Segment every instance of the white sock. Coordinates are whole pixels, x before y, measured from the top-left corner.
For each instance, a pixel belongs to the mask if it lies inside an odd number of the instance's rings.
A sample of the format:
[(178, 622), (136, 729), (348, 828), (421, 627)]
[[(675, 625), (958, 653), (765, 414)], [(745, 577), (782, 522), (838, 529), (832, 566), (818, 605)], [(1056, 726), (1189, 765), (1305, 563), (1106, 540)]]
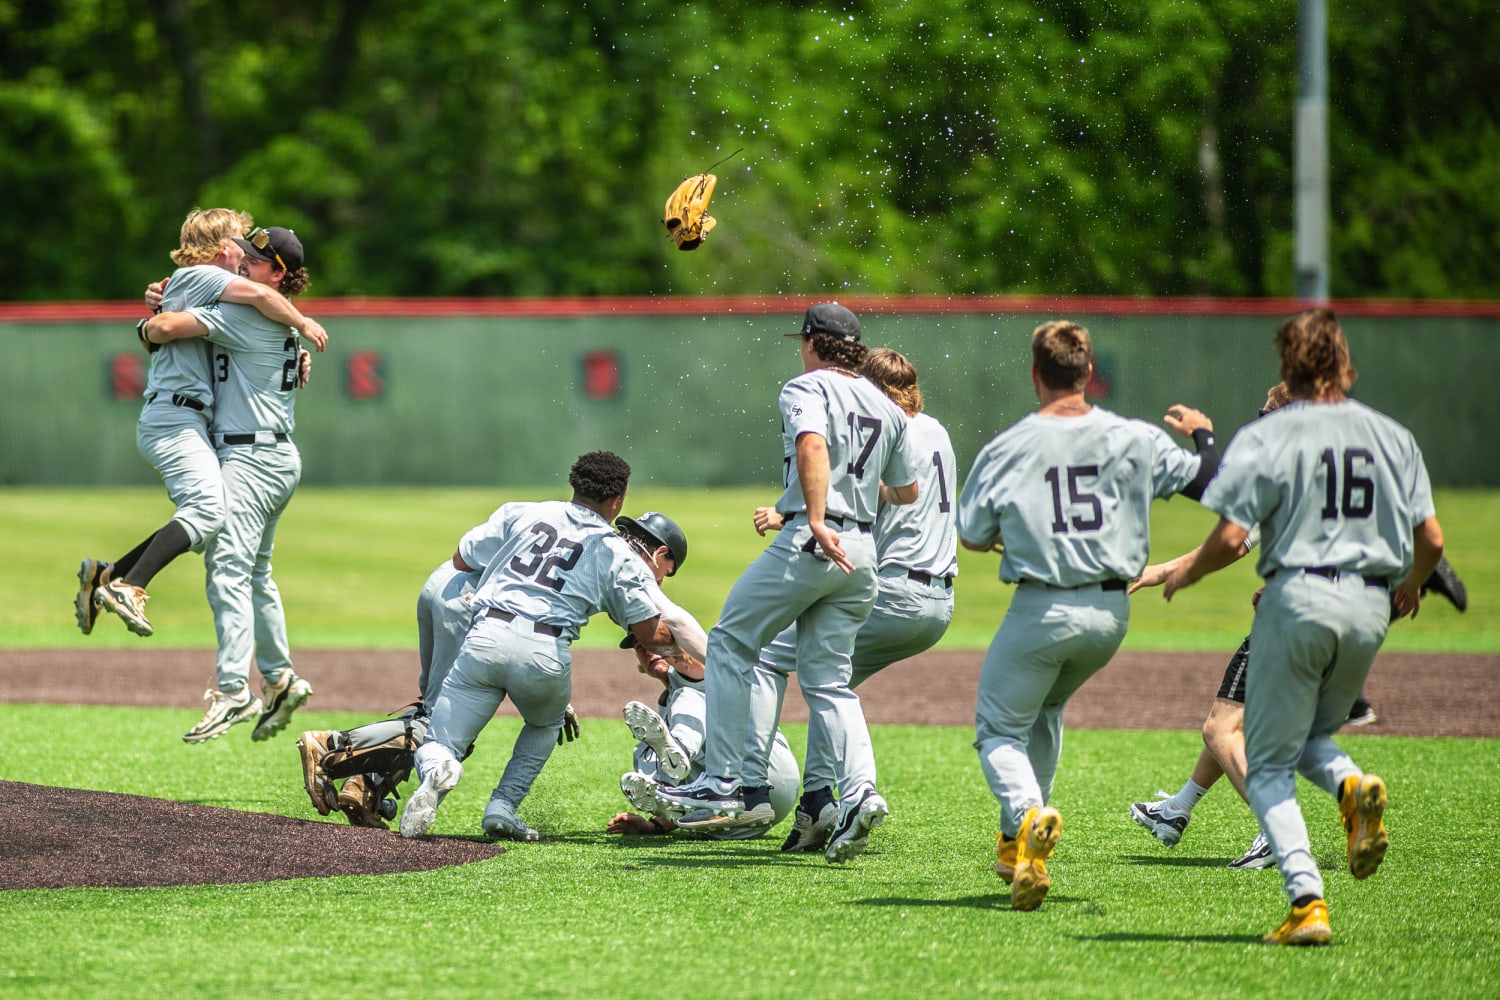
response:
[(1182, 789), (1163, 803), (1176, 812), (1183, 814), (1190, 814), (1194, 806), (1198, 803), (1208, 790), (1189, 779)]

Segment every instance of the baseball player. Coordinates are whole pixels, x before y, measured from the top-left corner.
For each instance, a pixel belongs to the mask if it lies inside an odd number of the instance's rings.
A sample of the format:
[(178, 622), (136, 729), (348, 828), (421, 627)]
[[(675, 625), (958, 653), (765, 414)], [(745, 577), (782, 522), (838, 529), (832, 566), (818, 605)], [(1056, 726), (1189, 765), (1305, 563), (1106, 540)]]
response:
[(1034, 910), (1051, 888), (1045, 863), (1060, 838), (1063, 818), (1049, 802), (1060, 753), (1064, 706), (1073, 692), (1109, 661), (1125, 636), (1129, 615), (1127, 582), (1140, 574), (1149, 552), (1149, 510), (1152, 499), (1180, 493), (1197, 499), (1218, 465), (1211, 423), (1202, 413), (1179, 405), (1170, 409), (1167, 424), (1194, 439), (1198, 455), (1180, 448), (1160, 429), (1143, 421), (1123, 418), (1087, 402), (1083, 393), (1094, 367), (1089, 331), (1070, 321), (1052, 321), (1037, 327), (1032, 336), (1032, 382), (1041, 408), (998, 435), (979, 454), (959, 498), (958, 539), (967, 549), (1001, 552), (999, 579), (1017, 585), (1007, 613), (985, 655), (979, 683), (975, 743), (986, 778), (1001, 807), (996, 873), (1010, 884), (1013, 910)]
[[(149, 342), (164, 343), (202, 336), (209, 341), (216, 402), (211, 431), (223, 477), (227, 514), (224, 525), (205, 550), (208, 595), (218, 637), (216, 685), (204, 695), (211, 702), (202, 719), (182, 737), (186, 743), (202, 743), (259, 714), (251, 739), (267, 740), (286, 726), (292, 712), (312, 694), (312, 687), (293, 672), (282, 605), (270, 565), (277, 525), (301, 477), (301, 457), (291, 437), (295, 424), (295, 393), (302, 375), (298, 332), (242, 305), (223, 304), (158, 314), (145, 323), (144, 334)], [(308, 286), (302, 243), (290, 229), (262, 227), (235, 241), (244, 253), (241, 265), (250, 279), (294, 297)], [(248, 688), (252, 659), (257, 665), (265, 686), (265, 703)]]
[[(624, 706), (624, 720), (638, 741), (633, 754), (633, 769), (620, 777), (622, 793), (640, 813), (621, 812), (606, 825), (606, 833), (665, 834), (677, 828), (676, 816), (660, 808), (654, 792), (663, 784), (680, 784), (701, 774), (706, 723), (703, 666), (708, 638), (694, 618), (659, 591), (662, 580), (680, 569), (687, 556), (687, 539), (678, 525), (663, 514), (649, 511), (638, 518), (621, 517), (615, 521), (621, 535), (649, 565), (657, 586), (652, 596), (677, 640), (682, 653), (669, 659), (642, 649), (627, 635), (626, 645), (635, 648), (640, 670), (662, 682), (664, 689), (658, 701), (659, 712), (636, 700)], [(772, 824), (705, 831), (708, 836), (724, 839), (743, 839), (761, 836), (793, 810), (800, 776), (797, 763), (784, 737), (778, 729), (768, 767), (775, 816)]]
[[(151, 354), (143, 405), (137, 426), (137, 448), (159, 473), (176, 508), (172, 519), (114, 562), (86, 557), (80, 565), (74, 613), (81, 632), (91, 634), (100, 607), (120, 616), (132, 633), (150, 637), (154, 630), (145, 614), (146, 586), (169, 562), (186, 551), (202, 552), (224, 523), (223, 482), (219, 462), (209, 437), (214, 397), (208, 352), (200, 341), (146, 345)], [(194, 209), (182, 223), (179, 246), (170, 256), (180, 266), (168, 280), (160, 308), (178, 310), (221, 302), (249, 306), (282, 325), (293, 327), (321, 349), (327, 338), (320, 324), (302, 315), (280, 291), (236, 274), (244, 251), (233, 241), (252, 226), (251, 216), (228, 208)]]
[(1394, 420), (1346, 396), (1356, 376), (1342, 329), (1330, 309), (1304, 311), (1281, 325), (1275, 340), (1292, 403), (1240, 430), (1227, 450), (1221, 474), (1205, 493), (1204, 504), (1221, 516), (1192, 561), (1175, 567), (1163, 585), (1166, 598), (1236, 559), (1252, 526), (1262, 529), (1257, 571), (1266, 582), (1251, 628), (1256, 667), (1247, 677), (1244, 725), (1248, 798), (1281, 870), (1291, 912), (1264, 941), (1286, 945), (1326, 945), (1332, 937), (1323, 885), (1295, 793), (1298, 773), (1338, 798), (1351, 874), (1362, 879), (1377, 871), (1388, 845), (1383, 819), (1387, 791), (1380, 777), (1363, 772), (1331, 737), (1345, 720), (1387, 632), (1393, 588), (1398, 615), (1418, 612), (1421, 585), (1436, 569), (1444, 545), (1421, 452), (1410, 432)]
[[(1185, 833), (1194, 807), (1221, 776), (1225, 776), (1248, 806), (1245, 784), (1245, 757), (1243, 727), (1246, 677), (1250, 650), (1248, 635), (1230, 659), (1215, 699), (1202, 728), (1204, 744), (1187, 782), (1176, 794), (1158, 792), (1159, 801), (1132, 803), (1130, 817), (1168, 847), (1177, 845)], [(1423, 596), (1430, 590), (1443, 594), (1462, 612), (1467, 607), (1467, 595), (1462, 581), (1444, 558), (1422, 587)], [(1276, 864), (1264, 834), (1257, 832), (1250, 847), (1227, 867), (1242, 870), (1262, 869)], [(1167, 562), (1148, 566), (1130, 588), (1131, 595), (1143, 587), (1160, 586), (1177, 565), (1196, 559), (1197, 549)], [(1261, 417), (1291, 401), (1284, 384), (1279, 383), (1269, 390)], [(1361, 691), (1344, 725), (1364, 724), (1360, 705), (1370, 718), (1374, 715)], [(1242, 548), (1242, 556), (1258, 544), (1258, 530), (1253, 527)], [(1260, 591), (1252, 598), (1252, 605), (1258, 604)]]
[(433, 705), (429, 729), (414, 758), (421, 783), (400, 816), (402, 837), (422, 837), (430, 829), (441, 801), (462, 777), (460, 758), (507, 696), (512, 700), (524, 721), (509, 762), (484, 812), (483, 829), (488, 836), (533, 841), (540, 837), (515, 811), (544, 766), (562, 728), (571, 690), (570, 644), (592, 615), (602, 610), (627, 628), (648, 651), (673, 652), (675, 643), (650, 596), (651, 575), (609, 523), (622, 509), (630, 472), (627, 462), (611, 452), (597, 451), (580, 456), (570, 471), (571, 501), (517, 502), (502, 505), (486, 523), (463, 535), (452, 561), (457, 570), (483, 572), (473, 600), (475, 619)]
[[(953, 495), (958, 485), (956, 459), (948, 433), (936, 419), (923, 412), (923, 400), (915, 369), (901, 353), (884, 347), (869, 352), (860, 372), (905, 411), (912, 450), (927, 460), (919, 463), (917, 502), (906, 505), (879, 504), (873, 532), (877, 561), (877, 594), (870, 616), (858, 632), (851, 656), (851, 689), (894, 662), (912, 657), (932, 647), (945, 633), (953, 615), (953, 583), (958, 571)], [(839, 777), (824, 720), (817, 715), (810, 717), (803, 793), (782, 851), (807, 854), (823, 850), (838, 814), (834, 788)], [(756, 682), (774, 684), (778, 705), (784, 696), (787, 674), (796, 669), (796, 624), (783, 631), (763, 651)], [(754, 521), (758, 533), (781, 528), (780, 518), (773, 507), (756, 509)], [(853, 777), (853, 784), (876, 784), (873, 772)], [(873, 757), (859, 761), (873, 765)]]
[[(415, 751), (425, 737), (429, 723), (428, 705), (432, 705), (473, 621), (472, 601), (481, 573), (457, 569), (449, 559), (434, 569), (419, 593), (416, 612), (419, 640), (419, 700), (398, 718), (382, 720), (343, 731), (305, 731), (297, 741), (302, 763), (305, 790), (320, 816), (337, 809), (343, 812), (351, 825), (384, 828), (387, 820), (395, 817), (396, 789), (409, 776)], [(341, 788), (333, 783), (345, 778)]]
[(794, 621), (797, 625), (796, 675), (811, 715), (823, 718), (841, 779), (839, 811), (824, 854), (831, 864), (846, 861), (864, 850), (871, 832), (890, 812), (871, 780), (874, 770), (869, 734), (857, 695), (850, 690), (850, 653), (877, 595), (877, 561), (872, 533), (878, 503), (907, 504), (917, 500), (920, 459), (911, 445), (906, 415), (857, 370), (866, 356), (855, 314), (835, 302), (808, 308), (799, 335), (803, 373), (788, 381), (780, 392), (785, 490), (776, 506), (784, 528), (736, 582), (710, 635), (706, 675), (708, 728), (703, 775), (693, 783), (657, 792), (662, 808), (685, 810), (680, 825), (713, 827), (721, 817), (747, 825), (768, 825), (774, 817), (764, 752), (772, 744), (779, 704), (751, 697), (761, 649)]

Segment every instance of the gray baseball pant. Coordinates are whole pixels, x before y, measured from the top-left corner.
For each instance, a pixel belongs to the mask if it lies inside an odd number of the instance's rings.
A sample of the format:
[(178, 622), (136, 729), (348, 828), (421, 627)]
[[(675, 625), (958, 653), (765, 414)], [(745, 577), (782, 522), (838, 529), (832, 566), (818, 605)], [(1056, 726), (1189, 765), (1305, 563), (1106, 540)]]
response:
[(1345, 574), (1336, 581), (1285, 569), (1268, 580), (1254, 618), (1250, 643), (1256, 669), (1247, 672), (1244, 726), (1247, 763), (1247, 790), (1252, 808), (1274, 852), (1290, 901), (1306, 895), (1324, 896), (1323, 881), (1311, 851), (1308, 833), (1295, 793), (1297, 773), (1335, 796), (1343, 779), (1363, 772), (1330, 736), (1345, 722), (1386, 634), (1389, 621), (1389, 592), (1366, 584), (1358, 574)]

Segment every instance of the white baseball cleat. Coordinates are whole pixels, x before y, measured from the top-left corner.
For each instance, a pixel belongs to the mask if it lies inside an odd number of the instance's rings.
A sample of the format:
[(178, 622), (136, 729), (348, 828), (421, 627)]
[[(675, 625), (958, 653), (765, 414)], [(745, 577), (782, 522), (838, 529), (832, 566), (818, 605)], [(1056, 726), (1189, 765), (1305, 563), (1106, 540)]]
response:
[(825, 851), (825, 859), (830, 863), (842, 863), (865, 852), (871, 831), (882, 824), (890, 812), (887, 803), (872, 787), (868, 789), (851, 803), (840, 805), (838, 818)]
[(659, 809), (655, 793), (660, 784), (653, 778), (643, 773), (633, 771), (622, 774), (620, 782), (622, 792), (633, 808), (645, 815), (651, 815)]
[(435, 763), (431, 772), (408, 801), (400, 819), (400, 833), (403, 838), (412, 839), (425, 836), (435, 820), (437, 810), (442, 800), (451, 789), (456, 786), (462, 775), (462, 765), (456, 760), (443, 759)]
[(657, 712), (639, 701), (631, 701), (624, 706), (623, 714), (624, 720), (635, 738), (650, 747), (659, 761), (662, 773), (670, 782), (686, 782), (690, 776), (690, 763), (687, 756), (671, 735), (665, 722)]

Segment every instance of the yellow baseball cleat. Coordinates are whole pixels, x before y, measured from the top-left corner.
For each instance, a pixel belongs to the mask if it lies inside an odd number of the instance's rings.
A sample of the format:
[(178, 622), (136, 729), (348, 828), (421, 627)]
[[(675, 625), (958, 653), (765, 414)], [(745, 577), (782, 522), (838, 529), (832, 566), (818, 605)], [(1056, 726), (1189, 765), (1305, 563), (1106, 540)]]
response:
[(1348, 838), (1348, 858), (1350, 871), (1356, 879), (1363, 879), (1374, 873), (1382, 862), (1388, 847), (1388, 839), (1383, 823), (1383, 815), (1387, 802), (1386, 787), (1378, 776), (1366, 774), (1344, 778), (1339, 805), (1342, 823)]
[(1013, 909), (1020, 911), (1036, 910), (1050, 890), (1050, 880), (1045, 863), (1059, 841), (1063, 823), (1060, 815), (1054, 807), (1035, 807), (1028, 811), (1017, 836), (1017, 856), (1011, 887)]
[(1326, 901), (1322, 899), (1315, 899), (1301, 907), (1293, 907), (1287, 919), (1276, 929), (1263, 937), (1263, 943), (1279, 945), (1308, 946), (1321, 946), (1330, 944), (1331, 932)]
[(1012, 884), (1015, 875), (1018, 850), (1018, 839), (1007, 838), (1002, 834), (997, 835), (997, 859), (995, 870), (998, 877), (1007, 884)]

